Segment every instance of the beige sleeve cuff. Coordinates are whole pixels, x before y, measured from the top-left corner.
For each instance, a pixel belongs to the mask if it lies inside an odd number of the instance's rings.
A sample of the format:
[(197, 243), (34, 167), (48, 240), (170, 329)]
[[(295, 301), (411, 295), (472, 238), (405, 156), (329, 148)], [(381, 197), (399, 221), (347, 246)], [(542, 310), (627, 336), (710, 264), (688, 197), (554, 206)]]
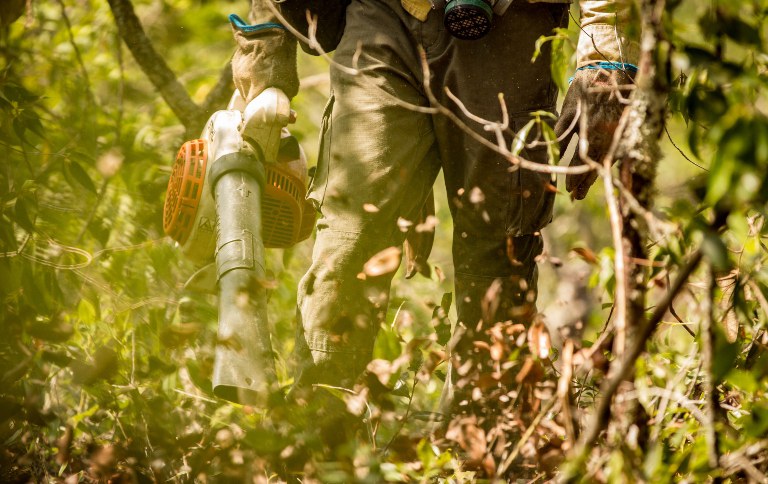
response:
[(582, 0), (580, 4), (581, 8), (581, 29), (577, 49), (577, 68), (586, 65), (602, 61), (622, 62), (636, 64), (639, 58), (639, 24), (633, 14), (628, 0)]

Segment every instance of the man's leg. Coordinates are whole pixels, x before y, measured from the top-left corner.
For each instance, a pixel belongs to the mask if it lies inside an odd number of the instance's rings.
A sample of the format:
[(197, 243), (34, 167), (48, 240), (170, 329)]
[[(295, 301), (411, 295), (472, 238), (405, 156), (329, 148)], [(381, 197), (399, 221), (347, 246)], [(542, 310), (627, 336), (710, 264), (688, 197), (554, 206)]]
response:
[[(454, 338), (453, 369), (462, 367), (463, 378), (452, 377), (459, 393), (457, 405), (477, 386), (480, 375), (490, 374), (493, 363), (491, 355), (473, 343), (477, 340), (490, 341), (488, 330), (498, 322), (511, 321), (529, 323), (535, 312), (537, 273), (535, 260), (543, 248), (539, 230), (551, 220), (554, 197), (554, 184), (549, 175), (520, 169), (443, 116), (437, 116), (434, 122), (454, 223), (454, 256), (458, 318), (464, 337)], [(444, 105), (451, 107), (470, 129), (492, 143), (498, 142), (494, 133), (483, 130), (482, 124), (465, 115), (457, 105), (444, 91), (446, 87), (474, 115), (492, 122), (501, 122), (503, 116), (498, 95), (502, 94), (510, 120), (509, 129), (504, 134), (506, 146), (512, 146), (515, 133), (526, 124), (535, 110), (554, 111), (557, 91), (550, 74), (550, 57), (546, 45), (541, 56), (535, 63), (531, 63), (537, 38), (564, 24), (567, 6), (516, 1), (503, 17), (497, 18), (489, 34), (478, 41), (463, 42), (444, 36), (438, 37), (427, 53), (433, 73), (433, 90)], [(537, 149), (524, 149), (520, 156), (535, 162), (546, 163), (546, 145)], [(440, 15), (435, 15), (426, 22), (440, 24)], [(451, 396), (446, 392), (443, 410)], [(462, 411), (461, 406), (453, 405), (454, 411)], [(531, 138), (539, 131), (534, 128)]]
[[(375, 336), (385, 317), (390, 284), (394, 270), (380, 275), (363, 274), (365, 263), (384, 249), (401, 246), (404, 236), (397, 223), (398, 218), (412, 219), (422, 204), (440, 168), (434, 149), (434, 136), (429, 115), (412, 110), (402, 102), (423, 105), (427, 102), (419, 92), (418, 81), (409, 77), (410, 68), (399, 54), (405, 50), (415, 57), (408, 35), (394, 12), (381, 1), (355, 2), (349, 7), (346, 32), (335, 54), (335, 62), (360, 69), (357, 75), (332, 66), (332, 98), (324, 116), (320, 158), (309, 196), (321, 211), (311, 267), (300, 283), (298, 300), (299, 320), (296, 344), (297, 367), (293, 395), (297, 398), (309, 397), (314, 385), (321, 384), (350, 388), (370, 360)], [(381, 267), (392, 261), (383, 260)]]

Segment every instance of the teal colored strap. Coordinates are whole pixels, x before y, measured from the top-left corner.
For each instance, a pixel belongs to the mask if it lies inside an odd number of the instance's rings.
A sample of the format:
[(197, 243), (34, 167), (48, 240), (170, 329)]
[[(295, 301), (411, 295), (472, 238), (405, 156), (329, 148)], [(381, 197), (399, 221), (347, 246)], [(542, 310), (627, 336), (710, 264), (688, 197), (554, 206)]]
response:
[[(576, 69), (576, 72), (584, 70), (597, 70), (620, 71), (630, 72), (634, 74), (638, 72), (638, 67), (632, 64), (607, 61), (602, 61), (600, 62), (586, 65)], [(575, 75), (569, 79), (569, 85), (574, 81)]]
[(287, 30), (284, 26), (278, 23), (270, 22), (261, 24), (251, 25), (247, 24), (243, 19), (236, 14), (229, 14), (229, 20), (234, 27), (244, 33), (248, 34), (270, 29), (278, 29)]

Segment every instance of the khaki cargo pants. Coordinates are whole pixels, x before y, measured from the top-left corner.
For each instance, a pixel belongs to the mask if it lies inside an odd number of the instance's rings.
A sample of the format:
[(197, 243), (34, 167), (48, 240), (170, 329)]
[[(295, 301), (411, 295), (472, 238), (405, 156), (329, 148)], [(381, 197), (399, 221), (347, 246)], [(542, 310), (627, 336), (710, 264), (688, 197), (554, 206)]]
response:
[[(403, 244), (404, 236), (397, 224), (398, 219), (414, 220), (441, 168), (444, 173), (454, 226), (453, 253), (455, 268), (458, 320), (471, 329), (482, 319), (481, 303), (493, 280), (502, 282), (496, 321), (522, 316), (526, 290), (535, 290), (537, 272), (534, 258), (543, 250), (538, 230), (551, 220), (554, 194), (547, 187), (551, 175), (518, 169), (473, 138), (443, 115), (420, 111), (418, 107), (429, 107), (417, 45), (424, 49), (431, 76), (429, 83), (438, 100), (458, 115), (475, 133), (495, 142), (495, 137), (465, 115), (446, 95), (446, 87), (475, 115), (494, 122), (503, 119), (497, 94), (502, 93), (512, 120), (506, 141), (511, 146), (513, 134), (530, 119), (529, 112), (540, 110), (554, 111), (557, 91), (551, 79), (549, 50), (532, 64), (535, 40), (567, 22), (567, 4), (514, 2), (504, 16), (495, 18), (491, 32), (481, 40), (463, 41), (451, 37), (443, 27), (442, 8), (433, 9), (424, 23), (404, 12), (399, 0), (354, 0), (348, 8), (346, 30), (334, 57), (335, 63), (359, 69), (356, 75), (331, 67), (332, 94), (323, 115), (321, 150), (309, 196), (320, 212), (312, 265), (299, 285), (296, 354), (298, 362), (295, 384), (299, 388), (319, 383), (350, 388), (370, 360), (376, 333), (385, 316), (392, 274), (359, 279), (365, 262), (383, 249)], [(526, 158), (546, 164), (545, 147), (520, 153)], [(527, 305), (535, 303), (529, 293)]]

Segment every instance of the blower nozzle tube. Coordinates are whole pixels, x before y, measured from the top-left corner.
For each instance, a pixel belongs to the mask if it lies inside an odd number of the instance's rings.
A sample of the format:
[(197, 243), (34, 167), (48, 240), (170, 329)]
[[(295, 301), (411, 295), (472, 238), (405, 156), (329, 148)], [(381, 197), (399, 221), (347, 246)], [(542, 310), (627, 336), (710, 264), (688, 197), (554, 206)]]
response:
[[(215, 183), (214, 191), (218, 216), (216, 262), (219, 287), (219, 315), (218, 338), (213, 378), (213, 389), (216, 396), (240, 403), (266, 406), (270, 397), (278, 390), (273, 352), (266, 309), (267, 297), (263, 282), (265, 276), (263, 243), (261, 237), (261, 185), (249, 170), (231, 170), (221, 175)], [(241, 153), (254, 165), (261, 163), (253, 157)]]

